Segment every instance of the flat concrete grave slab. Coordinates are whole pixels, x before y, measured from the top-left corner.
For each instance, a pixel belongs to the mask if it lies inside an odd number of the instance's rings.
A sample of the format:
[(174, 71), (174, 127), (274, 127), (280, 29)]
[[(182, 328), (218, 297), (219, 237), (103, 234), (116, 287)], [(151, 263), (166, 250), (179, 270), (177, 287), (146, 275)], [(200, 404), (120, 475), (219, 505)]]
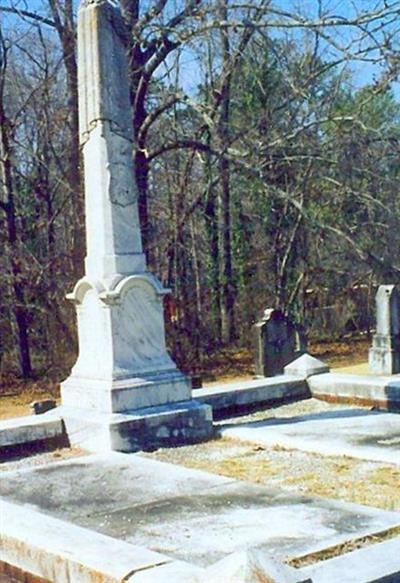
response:
[[(247, 548), (262, 548), (278, 559), (291, 558), (400, 525), (400, 513), (387, 512), (367, 507), (293, 494), (144, 458), (139, 455), (111, 453), (86, 457), (2, 474), (0, 494), (5, 502), (25, 505), (58, 519), (62, 519), (92, 530), (202, 567), (207, 566), (233, 552)], [(7, 523), (1, 528), (7, 531)]]
[(345, 408), (341, 410), (335, 410), (308, 415), (285, 418), (276, 418), (239, 425), (229, 425), (221, 426), (221, 432), (224, 436), (248, 441), (267, 446), (279, 446), (330, 455), (341, 455), (374, 461), (400, 464), (400, 414), (375, 411), (358, 408)]

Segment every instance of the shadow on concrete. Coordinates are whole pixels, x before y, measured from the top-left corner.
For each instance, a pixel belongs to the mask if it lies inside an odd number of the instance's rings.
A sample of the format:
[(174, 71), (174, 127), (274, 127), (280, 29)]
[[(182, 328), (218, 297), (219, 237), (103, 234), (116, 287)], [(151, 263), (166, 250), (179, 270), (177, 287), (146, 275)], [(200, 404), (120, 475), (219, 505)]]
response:
[(348, 409), (343, 410), (323, 412), (291, 417), (276, 417), (258, 421), (232, 424), (223, 424), (224, 428), (245, 426), (252, 427), (259, 427), (275, 425), (289, 425), (311, 421), (320, 421), (322, 422), (331, 419), (340, 419), (365, 417), (369, 417), (373, 415), (381, 415), (382, 412), (374, 410)]
[(389, 382), (385, 387), (384, 391), (386, 399), (386, 408), (394, 412), (400, 412), (400, 388), (399, 381), (393, 381), (393, 383)]

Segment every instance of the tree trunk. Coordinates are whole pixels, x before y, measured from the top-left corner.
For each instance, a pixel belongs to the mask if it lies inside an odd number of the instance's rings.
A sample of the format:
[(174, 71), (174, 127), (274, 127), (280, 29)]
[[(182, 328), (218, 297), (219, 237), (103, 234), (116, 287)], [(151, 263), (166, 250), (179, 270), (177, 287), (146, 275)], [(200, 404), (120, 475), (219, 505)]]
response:
[(70, 114), (69, 124), (71, 138), (67, 155), (68, 162), (67, 171), (67, 180), (71, 195), (71, 201), (73, 220), (72, 266), (75, 278), (82, 274), (85, 251), (84, 226), (84, 202), (80, 171), (79, 124), (78, 97), (78, 78), (76, 54), (76, 45), (75, 26), (72, 0), (65, 0), (63, 7), (60, 0), (48, 0), (62, 48), (63, 62), (65, 67), (68, 92), (68, 107)]
[(28, 378), (32, 376), (32, 371), (29, 342), (28, 329), (28, 311), (26, 307), (24, 293), (23, 285), (21, 281), (21, 274), (20, 259), (18, 251), (18, 239), (12, 173), (11, 158), (11, 149), (9, 135), (9, 123), (5, 115), (3, 99), (3, 93), (1, 90), (0, 99), (0, 161), (1, 179), (3, 193), (1, 205), (5, 212), (7, 227), (7, 244), (8, 258), (10, 269), (12, 294), (14, 298), (12, 310), (14, 316), (18, 341), (20, 368), (23, 378)]
[[(235, 339), (236, 333), (234, 304), (235, 306), (235, 287), (233, 275), (232, 252), (231, 198), (230, 183), (230, 163), (225, 154), (229, 146), (230, 103), (231, 97), (231, 58), (229, 34), (228, 26), (223, 26), (220, 30), (222, 50), (222, 75), (220, 113), (218, 127), (218, 137), (221, 150), (221, 156), (219, 164), (220, 184), (219, 207), (219, 219), (222, 236), (220, 241), (221, 247), (221, 291), (222, 301), (221, 305), (222, 335), (224, 342), (229, 343)], [(222, 22), (226, 22), (228, 18), (227, 0), (220, 0), (219, 9), (219, 17)]]
[(139, 0), (121, 0), (121, 6), (127, 28), (127, 53), (129, 68), (130, 94), (133, 113), (134, 150), (135, 178), (138, 195), (138, 207), (143, 249), (146, 254), (148, 262), (152, 261), (150, 250), (150, 240), (151, 236), (148, 207), (148, 184), (150, 167), (146, 150), (146, 139), (141, 137), (141, 130), (147, 115), (146, 100), (149, 84), (149, 79), (145, 72), (146, 56), (140, 45), (140, 41), (133, 32), (138, 21), (140, 4)]
[(217, 211), (217, 204), (215, 188), (213, 184), (211, 170), (211, 164), (208, 159), (207, 165), (208, 181), (208, 185), (205, 210), (206, 228), (209, 242), (210, 270), (211, 307), (213, 327), (213, 335), (218, 346), (221, 342), (222, 338), (221, 303), (220, 269), (219, 238), (219, 233)]
[(78, 106), (78, 95), (77, 66), (74, 53), (71, 48), (69, 55), (65, 60), (69, 91), (70, 130), (71, 138), (68, 154), (68, 183), (71, 191), (71, 195), (73, 215), (73, 270), (76, 277), (82, 274), (86, 250), (84, 232), (84, 205), (83, 190), (81, 182), (80, 167), (79, 129)]

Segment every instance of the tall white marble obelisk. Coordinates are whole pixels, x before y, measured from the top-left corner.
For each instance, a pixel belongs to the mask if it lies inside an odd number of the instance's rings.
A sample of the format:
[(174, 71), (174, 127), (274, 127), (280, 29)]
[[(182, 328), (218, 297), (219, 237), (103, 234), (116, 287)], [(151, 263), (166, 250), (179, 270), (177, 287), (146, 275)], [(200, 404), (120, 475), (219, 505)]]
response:
[(76, 304), (78, 322), (79, 356), (70, 376), (62, 385), (62, 410), (71, 440), (93, 450), (116, 449), (128, 451), (160, 441), (173, 442), (205, 438), (212, 432), (211, 409), (192, 400), (190, 382), (178, 369), (166, 351), (162, 298), (167, 292), (156, 278), (146, 270), (146, 262), (142, 249), (132, 155), (133, 141), (127, 65), (122, 32), (124, 26), (119, 8), (110, 0), (82, 0), (78, 17), (78, 59), (79, 81), (80, 136), (84, 162), (87, 251), (84, 276), (68, 297)]

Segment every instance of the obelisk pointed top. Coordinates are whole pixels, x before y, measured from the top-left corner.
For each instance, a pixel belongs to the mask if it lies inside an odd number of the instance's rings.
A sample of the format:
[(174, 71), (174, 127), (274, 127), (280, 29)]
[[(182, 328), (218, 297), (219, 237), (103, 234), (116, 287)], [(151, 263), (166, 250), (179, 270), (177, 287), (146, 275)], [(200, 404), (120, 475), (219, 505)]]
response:
[(118, 7), (118, 2), (115, 0), (81, 0), (80, 4), (80, 8), (85, 7), (92, 5), (96, 5), (109, 4), (115, 7)]

